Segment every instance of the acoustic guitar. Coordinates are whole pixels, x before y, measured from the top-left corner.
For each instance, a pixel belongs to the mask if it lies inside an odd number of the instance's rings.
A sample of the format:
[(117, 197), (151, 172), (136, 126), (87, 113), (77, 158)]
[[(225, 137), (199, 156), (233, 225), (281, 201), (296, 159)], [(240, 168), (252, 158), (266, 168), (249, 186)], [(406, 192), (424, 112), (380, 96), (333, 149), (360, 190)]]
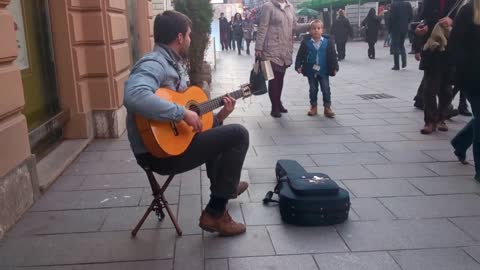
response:
[[(136, 124), (145, 146), (149, 151), (153, 155), (160, 158), (165, 158), (179, 155), (185, 152), (195, 135), (194, 131), (187, 123), (182, 120), (178, 122), (172, 121), (155, 121), (146, 119), (136, 114)], [(159, 88), (155, 94), (162, 99), (175, 103), (195, 112), (199, 115), (203, 125), (202, 132), (212, 128), (214, 121), (213, 111), (223, 105), (223, 96), (209, 100), (205, 92), (200, 87), (192, 86), (182, 93), (163, 88)], [(241, 86), (239, 90), (234, 91), (228, 94), (235, 99), (250, 97), (252, 94), (249, 83)]]

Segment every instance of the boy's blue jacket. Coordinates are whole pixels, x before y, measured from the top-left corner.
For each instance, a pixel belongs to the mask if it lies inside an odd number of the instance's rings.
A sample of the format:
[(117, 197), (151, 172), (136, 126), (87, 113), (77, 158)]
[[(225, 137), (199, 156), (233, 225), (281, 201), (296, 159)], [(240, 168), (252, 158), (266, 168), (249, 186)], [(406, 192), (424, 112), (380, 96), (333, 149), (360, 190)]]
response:
[[(313, 67), (316, 63), (317, 52), (313, 46), (311, 39), (311, 35), (305, 35), (305, 36), (298, 51), (295, 63), (295, 70), (298, 70), (298, 68), (302, 67), (302, 72), (304, 76), (311, 76), (314, 72)], [(335, 76), (336, 72), (338, 72), (339, 68), (337, 53), (335, 48), (335, 44), (332, 37), (331, 39), (328, 35), (323, 35), (324, 40), (328, 41), (326, 56), (327, 74), (330, 76)]]

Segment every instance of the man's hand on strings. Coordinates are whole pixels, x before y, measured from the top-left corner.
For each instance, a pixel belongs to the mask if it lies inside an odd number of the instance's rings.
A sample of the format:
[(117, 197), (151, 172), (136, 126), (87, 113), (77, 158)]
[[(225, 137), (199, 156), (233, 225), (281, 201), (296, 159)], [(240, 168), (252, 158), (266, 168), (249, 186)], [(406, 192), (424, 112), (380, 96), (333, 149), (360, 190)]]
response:
[(217, 115), (217, 117), (220, 122), (222, 122), (232, 113), (235, 108), (236, 100), (231, 97), (232, 96), (227, 95), (223, 97), (223, 102), (224, 106), (223, 107)]
[(194, 132), (198, 133), (202, 131), (203, 125), (203, 124), (200, 119), (200, 118), (196, 112), (186, 109), (184, 115), (183, 119), (188, 125), (192, 127)]

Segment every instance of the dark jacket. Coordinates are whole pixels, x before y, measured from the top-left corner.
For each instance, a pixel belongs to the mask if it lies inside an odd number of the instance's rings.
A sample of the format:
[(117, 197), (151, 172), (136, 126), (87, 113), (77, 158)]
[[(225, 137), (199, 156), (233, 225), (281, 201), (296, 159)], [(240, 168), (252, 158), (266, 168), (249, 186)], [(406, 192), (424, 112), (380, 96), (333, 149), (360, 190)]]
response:
[[(420, 11), (419, 20), (425, 20), (425, 23), (428, 25), (429, 29), (427, 36), (431, 36), (430, 35), (433, 29), (436, 24), (441, 18), (445, 17), (455, 4), (458, 0), (446, 0), (446, 5), (443, 11), (440, 11), (440, 0), (424, 0), (422, 10)], [(455, 18), (456, 12), (455, 10), (450, 16), (453, 20)]]
[(233, 33), (233, 37), (235, 40), (239, 40), (243, 38), (243, 21), (234, 21), (232, 24)]
[(220, 32), (221, 34), (225, 34), (229, 32), (230, 30), (230, 26), (227, 19), (224, 16), (223, 18), (219, 18), (219, 22)]
[[(302, 67), (302, 72), (304, 76), (308, 76), (310, 70), (312, 70), (314, 63), (307, 63), (308, 55), (309, 54), (308, 43), (311, 39), (311, 35), (305, 35), (303, 40), (298, 51), (295, 63), (295, 70), (298, 70), (298, 68)], [(328, 76), (335, 76), (336, 72), (338, 72), (339, 68), (338, 62), (337, 53), (335, 49), (335, 44), (332, 37), (331, 39), (328, 35), (323, 35), (324, 38), (328, 40), (327, 52), (327, 56)]]
[(389, 32), (393, 34), (404, 34), (408, 33), (409, 28), (409, 24), (413, 19), (413, 9), (410, 3), (402, 0), (395, 0), (391, 5), (389, 23)]
[[(433, 29), (438, 21), (442, 18), (446, 17), (449, 12), (454, 6), (457, 0), (446, 0), (446, 4), (444, 10), (440, 11), (440, 0), (424, 0), (422, 9), (420, 12), (419, 19), (424, 21), (428, 28), (428, 33), (421, 39), (422, 43), (418, 45), (419, 48), (423, 48), (424, 44), (430, 36)], [(428, 70), (439, 65), (446, 64), (448, 60), (447, 52), (437, 52), (423, 51), (422, 49), (422, 58), (420, 64), (420, 70)], [(455, 9), (450, 15), (451, 18), (454, 19), (457, 11)], [(452, 39), (450, 37), (449, 41)]]
[(347, 42), (349, 37), (353, 37), (353, 30), (351, 25), (348, 19), (344, 16), (339, 16), (335, 21), (333, 24), (332, 29), (331, 31), (336, 43), (342, 43)]
[(455, 84), (466, 90), (470, 94), (478, 96), (480, 95), (480, 26), (473, 23), (473, 6), (470, 2), (460, 10), (456, 18), (450, 37), (448, 49), (450, 53), (450, 58), (456, 70), (455, 75)]
[(389, 31), (390, 17), (390, 10), (385, 10), (383, 13), (383, 17), (385, 24), (385, 28), (388, 32)]
[(366, 37), (366, 41), (370, 43), (370, 42), (374, 43), (377, 42), (378, 38), (378, 34), (381, 26), (381, 19), (377, 16), (369, 17), (368, 15), (362, 22), (362, 26), (366, 27), (365, 33)]

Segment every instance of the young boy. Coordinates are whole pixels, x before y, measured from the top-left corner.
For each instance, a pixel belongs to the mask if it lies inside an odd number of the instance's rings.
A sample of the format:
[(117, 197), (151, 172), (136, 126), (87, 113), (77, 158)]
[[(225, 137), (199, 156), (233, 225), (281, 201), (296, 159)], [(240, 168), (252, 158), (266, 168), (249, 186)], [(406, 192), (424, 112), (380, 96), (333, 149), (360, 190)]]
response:
[(307, 114), (311, 116), (317, 115), (317, 99), (319, 88), (319, 83), (323, 95), (324, 115), (329, 118), (333, 118), (335, 115), (331, 108), (331, 97), (329, 81), (329, 76), (335, 76), (339, 69), (337, 55), (333, 39), (323, 35), (323, 22), (320, 20), (313, 20), (310, 25), (310, 34), (306, 35), (300, 46), (296, 59), (295, 68), (298, 73), (301, 73), (308, 78), (310, 89), (310, 101), (311, 107)]

